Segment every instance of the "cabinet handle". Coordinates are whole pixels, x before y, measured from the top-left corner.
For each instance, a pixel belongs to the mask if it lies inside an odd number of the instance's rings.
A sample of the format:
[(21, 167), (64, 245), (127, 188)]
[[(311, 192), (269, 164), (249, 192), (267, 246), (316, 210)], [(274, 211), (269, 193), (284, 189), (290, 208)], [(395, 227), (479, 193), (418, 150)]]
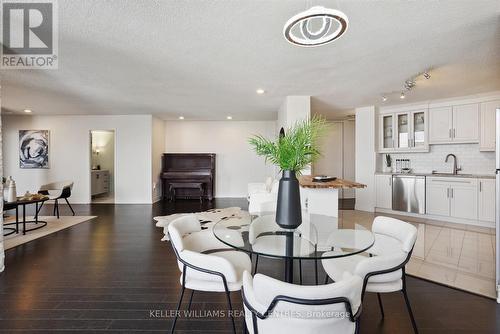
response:
[(447, 188), (447, 198), (450, 198), (450, 188)]
[(454, 190), (455, 189), (451, 188), (451, 198), (454, 198)]
[(456, 136), (456, 130), (454, 127), (453, 132), (453, 138), (457, 137)]
[(482, 192), (482, 181), (480, 181), (479, 184), (479, 191)]
[(452, 130), (450, 127), (449, 132), (449, 138), (452, 138)]

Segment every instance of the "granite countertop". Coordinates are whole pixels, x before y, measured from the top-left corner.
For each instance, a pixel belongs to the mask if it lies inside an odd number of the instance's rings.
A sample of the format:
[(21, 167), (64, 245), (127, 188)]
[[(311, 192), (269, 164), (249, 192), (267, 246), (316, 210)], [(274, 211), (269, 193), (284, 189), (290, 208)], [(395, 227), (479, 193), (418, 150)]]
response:
[(327, 182), (313, 182), (312, 176), (300, 176), (299, 178), (300, 186), (306, 188), (333, 188), (337, 189), (344, 188), (344, 189), (351, 188), (362, 188), (366, 187), (366, 185), (347, 180), (337, 178), (336, 180)]
[(416, 172), (408, 173), (393, 173), (377, 172), (374, 174), (379, 175), (403, 175), (416, 176), (437, 177), (449, 177), (470, 178), (496, 179), (495, 178), (495, 174), (477, 174), (461, 173), (454, 175), (455, 174), (444, 173), (440, 174), (440, 173), (435, 174), (431, 173), (420, 173)]

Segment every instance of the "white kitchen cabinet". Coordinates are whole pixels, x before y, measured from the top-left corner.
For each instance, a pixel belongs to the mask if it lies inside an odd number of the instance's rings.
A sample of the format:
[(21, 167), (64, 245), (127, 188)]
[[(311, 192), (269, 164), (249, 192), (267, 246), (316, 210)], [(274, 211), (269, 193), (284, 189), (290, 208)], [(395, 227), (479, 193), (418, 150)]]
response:
[(379, 120), (379, 152), (389, 152), (394, 151), (395, 146), (394, 145), (394, 114), (383, 114), (385, 115), (380, 115)]
[(468, 143), (475, 143), (479, 142), (479, 104), (477, 103), (464, 105), (453, 106), (453, 126), (452, 130), (453, 142)]
[(426, 183), (426, 213), (428, 214), (442, 216), (449, 216), (450, 214), (449, 184), (439, 179), (427, 178)]
[(478, 196), (477, 181), (476, 179), (458, 180), (452, 182), (450, 188), (450, 215), (451, 217), (467, 219), (476, 220), (478, 216), (477, 201)]
[(376, 189), (376, 207), (381, 208), (388, 209), (392, 209), (392, 175), (388, 175), (378, 174), (380, 175), (375, 175), (375, 179), (376, 183), (375, 185)]
[(500, 108), (500, 99), (495, 101), (485, 102), (480, 104), (480, 151), (495, 151), (496, 129), (496, 108)]
[(429, 108), (429, 143), (431, 144), (448, 143), (452, 141), (452, 129), (453, 123), (452, 119), (453, 119), (452, 107), (442, 107), (438, 108)]
[(476, 220), (478, 215), (478, 195), (477, 179), (469, 178), (428, 177), (426, 180), (426, 213), (431, 215), (446, 216), (457, 218)]
[(421, 152), (428, 152), (428, 132), (427, 109), (401, 112), (386, 113), (379, 116), (379, 152), (412, 152), (416, 151)]
[(495, 221), (495, 200), (496, 196), (495, 191), (495, 179), (479, 179), (479, 184), (478, 207), (478, 220), (482, 221), (493, 222)]

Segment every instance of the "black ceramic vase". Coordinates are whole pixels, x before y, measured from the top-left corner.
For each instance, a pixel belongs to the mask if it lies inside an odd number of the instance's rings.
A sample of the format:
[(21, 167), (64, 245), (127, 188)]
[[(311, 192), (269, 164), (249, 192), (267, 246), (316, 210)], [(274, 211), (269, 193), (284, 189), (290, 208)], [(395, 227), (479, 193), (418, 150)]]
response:
[(279, 182), (279, 186), (276, 217), (276, 222), (280, 227), (288, 229), (294, 229), (301, 225), (302, 221), (301, 216), (301, 206), (299, 182), (294, 171), (288, 170), (283, 170), (282, 177)]

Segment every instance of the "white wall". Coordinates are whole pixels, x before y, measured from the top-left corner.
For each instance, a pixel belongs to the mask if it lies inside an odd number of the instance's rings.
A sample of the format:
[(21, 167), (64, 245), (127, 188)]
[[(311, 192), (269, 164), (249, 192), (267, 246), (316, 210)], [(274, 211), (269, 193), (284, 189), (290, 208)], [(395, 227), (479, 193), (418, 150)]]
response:
[(165, 153), (165, 122), (159, 118), (153, 117), (152, 122), (152, 197), (153, 203), (161, 199), (162, 192), (161, 183), (161, 178), (160, 178), (162, 167), (162, 154)]
[[(89, 203), (90, 197), (90, 130), (114, 130), (116, 135), (115, 198), (115, 203), (152, 203), (152, 197), (151, 182), (152, 178), (151, 155), (152, 140), (151, 135), (152, 129), (152, 115), (104, 116), (33, 116), (3, 116), (3, 132), (4, 175), (11, 175), (17, 181), (17, 192), (36, 191), (41, 184), (58, 180), (73, 180), (75, 183), (71, 200), (74, 203)], [(49, 157), (50, 169), (20, 169), (18, 153), (18, 131), (24, 129), (50, 129), (50, 140)]]
[(280, 107), (278, 111), (278, 120), (276, 125), (278, 132), (282, 126), (285, 130), (292, 126), (298, 121), (310, 119), (311, 115), (311, 100), (310, 96), (287, 96)]
[[(99, 164), (101, 170), (109, 170), (109, 190), (110, 194), (114, 194), (114, 179), (115, 181), (114, 172), (115, 155), (114, 152), (115, 148), (114, 133), (113, 131), (92, 131), (92, 168), (97, 167)], [(100, 150), (98, 154), (96, 150)]]
[(264, 182), (267, 176), (274, 176), (274, 169), (271, 164), (266, 165), (263, 158), (257, 156), (248, 143), (248, 139), (251, 135), (258, 134), (274, 138), (277, 134), (275, 130), (277, 122), (271, 121), (166, 121), (165, 126), (165, 152), (172, 153), (216, 153), (216, 184), (215, 197), (245, 197), (247, 193), (247, 183), (252, 182)]
[(363, 189), (356, 189), (356, 209), (364, 211), (374, 211), (375, 205), (375, 185), (374, 174), (376, 170), (376, 166), (375, 135), (375, 106), (356, 108), (355, 135), (355, 159), (356, 181), (366, 185), (367, 187)]

